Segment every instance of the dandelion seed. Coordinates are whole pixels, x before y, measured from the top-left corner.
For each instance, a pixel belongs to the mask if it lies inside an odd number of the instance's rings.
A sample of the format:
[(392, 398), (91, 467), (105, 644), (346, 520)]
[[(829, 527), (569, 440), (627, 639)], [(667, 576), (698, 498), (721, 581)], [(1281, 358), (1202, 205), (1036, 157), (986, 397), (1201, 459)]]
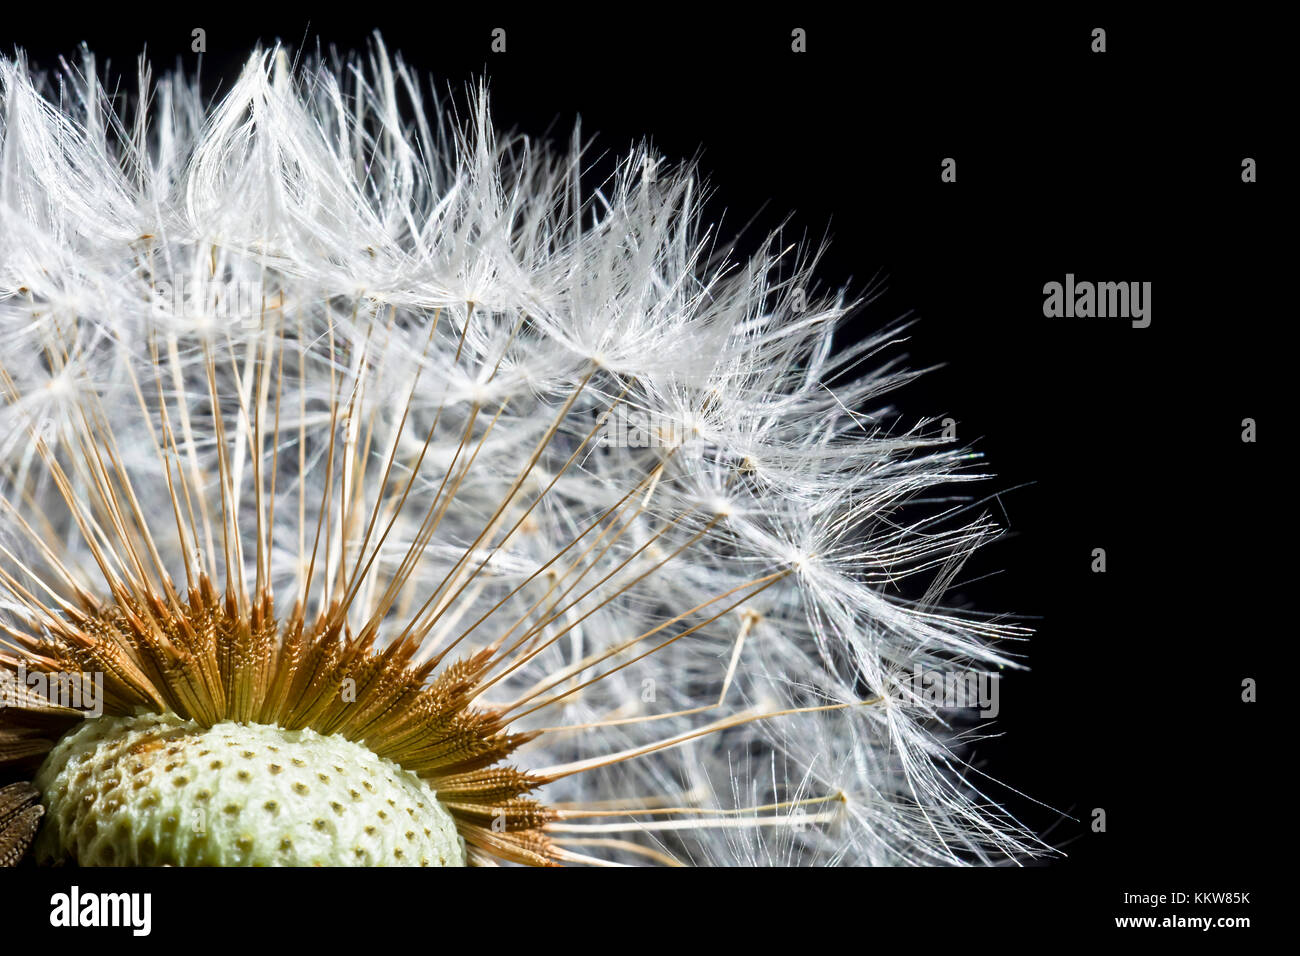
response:
[[(291, 76), (282, 51), (256, 52), (231, 90), (211, 107), (187, 78), (141, 71), (134, 106), (114, 102), (100, 86), (93, 57), (53, 78), (33, 73), (21, 54), (0, 67), (0, 675), (10, 678), (0, 724), (0, 772), (23, 781), (0, 790), (0, 862), (13, 863), (33, 840), (37, 861), (112, 864), (968, 863), (1021, 858), (1039, 844), (979, 790), (908, 678), (914, 667), (1003, 667), (1021, 628), (946, 613), (936, 603), (963, 559), (995, 529), (948, 512), (901, 524), (898, 509), (929, 487), (971, 477), (963, 451), (869, 413), (872, 400), (907, 378), (877, 356), (898, 330), (835, 352), (831, 335), (854, 302), (810, 299), (812, 256), (772, 243), (745, 260), (701, 223), (696, 175), (637, 149), (597, 193), (584, 193), (581, 148), (559, 156), (525, 139), (496, 137), (480, 90), (467, 129), (451, 127), (411, 73), (377, 41), (373, 56), (337, 70), (317, 61)], [(101, 674), (102, 717), (34, 693), (24, 675)], [(656, 424), (644, 447), (606, 440), (620, 408)]]

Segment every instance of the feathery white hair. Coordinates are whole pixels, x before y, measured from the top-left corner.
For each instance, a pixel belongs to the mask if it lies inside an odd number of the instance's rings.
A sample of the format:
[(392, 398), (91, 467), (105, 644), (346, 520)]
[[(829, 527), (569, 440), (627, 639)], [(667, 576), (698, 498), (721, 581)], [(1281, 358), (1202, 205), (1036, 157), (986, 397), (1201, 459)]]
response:
[[(11, 567), (48, 568), (49, 556), (20, 526), (27, 522), (89, 593), (105, 589), (99, 565), (58, 490), (50, 461), (59, 461), (77, 495), (95, 495), (90, 454), (115, 455), (149, 516), (162, 563), (268, 582), (280, 606), (322, 607), (355, 581), (350, 628), (379, 612), (381, 644), (414, 625), (432, 655), (458, 637), (467, 652), (499, 639), (512, 621), (540, 621), (531, 653), (485, 692), (494, 705), (523, 701), (512, 729), (549, 728), (516, 755), (524, 768), (588, 767), (545, 788), (551, 806), (647, 807), (647, 812), (553, 822), (556, 841), (611, 860), (673, 859), (701, 863), (968, 864), (1022, 858), (1042, 845), (978, 786), (940, 712), (912, 682), (913, 671), (993, 670), (1011, 664), (1004, 643), (1027, 632), (977, 615), (957, 616), (938, 604), (965, 556), (996, 531), (984, 518), (965, 523), (961, 504), (917, 504), (930, 488), (972, 478), (970, 453), (938, 438), (929, 421), (905, 428), (878, 398), (911, 376), (879, 354), (898, 338), (897, 327), (838, 350), (831, 338), (854, 302), (810, 296), (816, 252), (782, 248), (778, 236), (745, 259), (702, 224), (696, 169), (668, 167), (643, 147), (626, 156), (603, 187), (586, 193), (581, 143), (560, 154), (527, 138), (496, 135), (480, 88), (465, 122), (425, 96), (414, 74), (377, 41), (369, 57), (290, 66), (282, 50), (256, 51), (228, 93), (207, 106), (195, 81), (140, 68), (138, 97), (109, 97), (90, 54), (55, 77), (32, 72), (23, 55), (0, 61), (0, 348), (8, 401), (0, 411), (0, 559)], [(185, 474), (198, 499), (185, 503), (198, 540), (186, 541), (170, 517), (175, 475)], [(640, 442), (609, 441), (627, 412)], [(12, 570), (3, 615), (22, 613)], [(223, 544), (227, 508), (241, 536)], [(159, 453), (166, 427), (177, 446)]]

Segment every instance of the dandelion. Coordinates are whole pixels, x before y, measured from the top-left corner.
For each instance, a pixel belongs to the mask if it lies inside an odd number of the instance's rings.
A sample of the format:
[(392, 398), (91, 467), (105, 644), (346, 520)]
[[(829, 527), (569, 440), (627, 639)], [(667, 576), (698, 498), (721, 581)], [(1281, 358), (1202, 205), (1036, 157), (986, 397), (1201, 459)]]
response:
[[(565, 154), (494, 133), (482, 89), (462, 124), (377, 40), (369, 57), (292, 66), (281, 48), (255, 52), (232, 89), (210, 106), (190, 79), (139, 69), (137, 97), (109, 97), (90, 53), (52, 78), (32, 71), (22, 54), (0, 62), (0, 669), (0, 780), (0, 862), (108, 864), (375, 865), (702, 863), (959, 864), (1021, 859), (1039, 844), (978, 786), (935, 705), (911, 684), (913, 669), (999, 669), (1022, 628), (944, 610), (940, 600), (965, 557), (996, 530), (950, 503), (910, 516), (928, 489), (974, 478), (971, 455), (875, 406), (910, 375), (885, 355), (898, 328), (836, 350), (831, 337), (854, 301), (811, 295), (816, 252), (770, 242), (746, 258), (702, 223), (697, 172), (635, 149), (600, 188), (588, 192), (580, 137)], [(93, 675), (96, 701), (55, 699), (52, 677)], [(628, 420), (654, 423), (654, 441), (626, 441)]]

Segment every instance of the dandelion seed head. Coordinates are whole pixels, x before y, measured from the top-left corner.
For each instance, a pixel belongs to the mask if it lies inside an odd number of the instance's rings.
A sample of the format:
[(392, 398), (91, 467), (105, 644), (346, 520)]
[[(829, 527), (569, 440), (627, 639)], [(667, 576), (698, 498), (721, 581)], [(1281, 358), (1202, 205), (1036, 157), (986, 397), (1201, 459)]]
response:
[[(906, 685), (910, 670), (1012, 667), (1020, 627), (943, 608), (943, 594), (965, 558), (997, 530), (956, 506), (912, 507), (931, 489), (974, 478), (967, 458), (924, 426), (905, 427), (881, 397), (911, 379), (892, 354), (897, 325), (845, 347), (832, 341), (857, 303), (841, 291), (811, 295), (819, 252), (772, 236), (752, 253), (727, 244), (703, 218), (700, 172), (637, 147), (593, 187), (581, 135), (566, 149), (494, 129), (484, 88), (472, 90), (464, 120), (377, 39), (371, 54), (336, 65), (306, 57), (294, 72), (279, 47), (255, 52), (231, 87), (211, 102), (192, 77), (141, 70), (135, 95), (110, 95), (90, 52), (55, 75), (33, 71), (23, 55), (0, 60), (0, 460), (0, 673), (107, 670), (107, 714), (122, 720), (144, 711), (201, 728), (265, 725), (341, 738), (419, 778), (454, 819), (471, 863), (960, 864), (1024, 859), (1042, 846), (982, 788), (935, 708)], [(0, 717), (0, 773), (28, 775), (80, 711), (24, 698), (23, 714), (44, 736)], [(637, 441), (618, 431), (619, 414), (635, 411), (650, 423)], [(26, 789), (12, 791), (15, 820), (32, 804)]]

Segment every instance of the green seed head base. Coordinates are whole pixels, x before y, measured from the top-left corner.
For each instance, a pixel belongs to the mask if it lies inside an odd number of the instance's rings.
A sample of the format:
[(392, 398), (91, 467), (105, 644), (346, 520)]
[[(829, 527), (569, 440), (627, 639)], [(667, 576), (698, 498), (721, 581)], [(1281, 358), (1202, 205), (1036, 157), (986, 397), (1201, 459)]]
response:
[(453, 821), (429, 787), (415, 775), (344, 738), (266, 725), (225, 722), (206, 728), (171, 714), (89, 719), (68, 732), (47, 756), (36, 777), (47, 812), (34, 852), (40, 863), (75, 862), (82, 865), (345, 866), (464, 866), (466, 850)]

